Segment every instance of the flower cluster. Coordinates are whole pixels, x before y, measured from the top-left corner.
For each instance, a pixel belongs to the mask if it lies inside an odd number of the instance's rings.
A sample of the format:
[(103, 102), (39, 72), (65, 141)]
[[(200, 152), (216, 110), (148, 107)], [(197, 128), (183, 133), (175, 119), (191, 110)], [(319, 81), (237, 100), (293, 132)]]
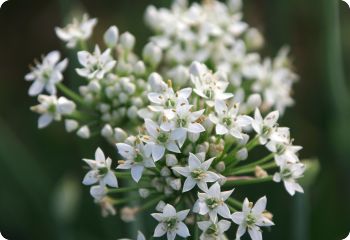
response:
[[(226, 4), (213, 0), (189, 5), (186, 0), (176, 0), (170, 9), (149, 7), (146, 12), (146, 22), (155, 33), (143, 49), (140, 57), (134, 51), (135, 37), (127, 32), (120, 34), (117, 26), (111, 26), (103, 36), (104, 46), (88, 43), (98, 19), (90, 19), (87, 15), (64, 28), (56, 28), (56, 35), (70, 48), (74, 49), (80, 66), (75, 66), (76, 76), (83, 82), (75, 92), (62, 83), (63, 73), (69, 62), (65, 59), (61, 61), (59, 51), (51, 52), (39, 62), (25, 78), (34, 82), (29, 91), (30, 96), (37, 96), (40, 104), (31, 108), (40, 115), (38, 128), (44, 128), (54, 121), (64, 120), (67, 132), (75, 132), (80, 138), (90, 138), (100, 134), (118, 150), (119, 158), (114, 161), (97, 148), (94, 159), (83, 159), (89, 169), (83, 180), (84, 185), (90, 186), (90, 193), (96, 203), (100, 205), (104, 216), (115, 215), (120, 207), (121, 219), (127, 222), (133, 221), (139, 213), (155, 207), (157, 213), (150, 214), (158, 224), (152, 236), (173, 240), (178, 236), (182, 238), (220, 240), (227, 239), (229, 229), (237, 230), (234, 238), (239, 239), (247, 232), (253, 240), (262, 240), (262, 227), (273, 227), (272, 214), (266, 210), (267, 197), (261, 197), (254, 205), (246, 198), (241, 202), (235, 193), (242, 194), (240, 186), (268, 182), (282, 182), (289, 195), (304, 191), (298, 181), (303, 175), (305, 168), (298, 155), (302, 147), (293, 145), (289, 128), (280, 126), (277, 121), (286, 108), (292, 104), (291, 89), (297, 77), (291, 70), (286, 48), (282, 49), (274, 59), (262, 59), (256, 51), (263, 45), (263, 38), (257, 30), (248, 26), (242, 19), (240, 0), (229, 0)], [(137, 240), (146, 239), (140, 231)], [(56, 87), (64, 96), (58, 97)], [(130, 191), (138, 194), (125, 196)]]

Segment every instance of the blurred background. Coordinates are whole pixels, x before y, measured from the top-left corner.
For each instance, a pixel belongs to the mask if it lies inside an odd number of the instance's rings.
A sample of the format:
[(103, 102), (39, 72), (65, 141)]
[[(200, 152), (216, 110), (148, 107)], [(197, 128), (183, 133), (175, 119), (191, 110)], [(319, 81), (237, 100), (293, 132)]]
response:
[[(93, 156), (94, 151), (101, 140), (86, 141), (65, 133), (61, 124), (55, 124), (44, 130), (37, 130), (37, 115), (29, 111), (29, 107), (37, 102), (26, 94), (29, 84), (22, 78), (28, 71), (28, 63), (54, 49), (65, 50), (61, 42), (55, 37), (54, 26), (63, 26), (70, 21), (72, 15), (80, 15), (84, 11), (100, 20), (93, 39), (98, 41), (108, 26), (116, 24), (121, 31), (129, 31), (136, 35), (138, 53), (151, 33), (143, 23), (144, 8), (151, 3), (157, 6), (169, 6), (170, 0), (147, 1), (143, 0), (33, 0), (29, 1), (11, 0), (0, 9), (0, 231), (11, 240), (81, 240), (107, 240), (127, 237), (128, 227), (115, 217), (104, 219), (100, 216), (100, 210), (93, 202), (86, 187), (80, 185), (84, 172), (80, 158)], [(350, 10), (345, 3), (337, 0), (244, 0), (245, 21), (260, 29), (266, 38), (265, 55), (275, 55), (278, 49), (285, 44), (291, 45), (296, 70), (301, 78), (294, 88), (296, 103), (295, 107), (288, 109), (281, 124), (291, 127), (296, 144), (304, 146), (301, 158), (319, 158), (320, 172), (305, 181), (306, 194), (290, 198), (280, 184), (262, 184), (252, 190), (247, 187), (248, 197), (254, 199), (266, 192), (269, 196), (268, 209), (272, 211), (277, 225), (264, 233), (264, 239), (307, 240), (343, 240), (350, 230), (350, 97), (349, 93), (350, 63)], [(115, 153), (112, 147), (105, 145), (111, 157)], [(141, 226), (145, 233), (151, 233), (152, 229)]]

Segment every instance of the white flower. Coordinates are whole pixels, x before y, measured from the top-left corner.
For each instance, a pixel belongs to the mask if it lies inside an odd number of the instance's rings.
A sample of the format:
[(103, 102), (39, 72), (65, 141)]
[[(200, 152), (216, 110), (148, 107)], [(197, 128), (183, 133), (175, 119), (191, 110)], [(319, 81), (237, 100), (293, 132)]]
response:
[(116, 177), (113, 171), (111, 170), (111, 166), (112, 160), (109, 158), (106, 159), (104, 154), (103, 151), (99, 148), (98, 147), (95, 153), (95, 160), (85, 159), (83, 159), (89, 166), (91, 169), (85, 176), (83, 182), (84, 185), (92, 185), (98, 182), (99, 182), (101, 186), (103, 186), (107, 185), (111, 187), (118, 187), (118, 182)]
[(119, 35), (119, 31), (117, 27), (116, 26), (112, 26), (105, 32), (104, 37), (104, 41), (106, 45), (110, 48), (114, 48), (117, 44)]
[(164, 118), (160, 126), (163, 130), (174, 130), (179, 137), (178, 142), (181, 148), (185, 141), (187, 136), (187, 132), (193, 134), (199, 134), (205, 131), (205, 128), (199, 123), (196, 121), (200, 118), (204, 112), (204, 110), (197, 111), (195, 112), (191, 112), (192, 105), (181, 104), (171, 111), (172, 114), (176, 114), (174, 118), (170, 120)]
[(78, 52), (78, 59), (80, 63), (84, 68), (76, 69), (77, 72), (80, 76), (85, 77), (91, 80), (96, 79), (100, 79), (104, 78), (105, 75), (113, 69), (116, 64), (116, 61), (111, 57), (110, 52), (111, 54), (111, 49), (107, 49), (102, 54), (100, 49), (96, 44), (95, 49), (93, 54), (92, 54), (86, 51), (82, 51)]
[(213, 182), (217, 181), (220, 177), (215, 173), (208, 170), (214, 158), (212, 158), (204, 162), (202, 162), (192, 153), (189, 154), (189, 158), (188, 160), (189, 166), (185, 167), (173, 167), (172, 169), (182, 175), (186, 177), (183, 188), (183, 192), (185, 192), (189, 191), (195, 187), (196, 184), (202, 191), (208, 191), (207, 183), (209, 182)]
[(303, 148), (300, 146), (294, 146), (290, 138), (289, 129), (284, 127), (279, 127), (273, 133), (270, 138), (271, 139), (266, 145), (269, 151), (275, 153), (275, 160), (278, 165), (281, 165), (285, 163), (284, 161), (287, 161), (287, 163), (295, 163), (299, 162), (299, 157), (298, 159), (297, 153)]
[(287, 163), (287, 161), (283, 161), (286, 162), (280, 166), (280, 172), (275, 173), (273, 177), (274, 182), (279, 182), (283, 181), (285, 187), (288, 193), (292, 196), (297, 192), (304, 193), (303, 189), (300, 184), (296, 182), (296, 180), (302, 177), (305, 170), (305, 168), (304, 164), (300, 163)]
[(231, 224), (229, 221), (225, 220), (220, 220), (220, 221), (216, 223), (211, 221), (204, 221), (198, 222), (199, 229), (203, 230), (202, 231), (202, 233), (200, 237), (200, 240), (226, 240), (227, 238), (225, 237), (224, 232), (225, 232), (230, 228)]
[(210, 106), (214, 105), (215, 100), (225, 100), (233, 97), (233, 93), (225, 93), (227, 87), (228, 87), (229, 83), (226, 78), (225, 78), (219, 73), (213, 74), (209, 71), (205, 65), (198, 62), (194, 62), (191, 66), (190, 72), (192, 81), (195, 86), (194, 92), (203, 98), (207, 100), (207, 104)]
[(90, 193), (93, 198), (94, 198), (95, 202), (101, 206), (102, 215), (103, 217), (107, 217), (109, 215), (115, 215), (116, 213), (116, 211), (113, 205), (113, 199), (107, 196), (107, 188), (104, 186), (99, 185), (95, 186), (92, 186), (90, 189)]
[(166, 234), (167, 234), (167, 240), (174, 240), (177, 234), (181, 237), (186, 238), (190, 236), (190, 235), (189, 231), (187, 227), (183, 222), (187, 216), (190, 210), (185, 210), (178, 212), (176, 212), (176, 210), (172, 205), (168, 204), (164, 207), (162, 213), (155, 213), (151, 214), (153, 218), (155, 218), (159, 223), (156, 228), (154, 232), (154, 237), (160, 237)]
[(78, 136), (84, 139), (89, 139), (91, 135), (91, 133), (90, 129), (87, 125), (83, 125), (85, 126), (80, 127), (78, 131), (77, 132), (77, 136)]
[(122, 164), (118, 165), (117, 169), (131, 169), (131, 174), (133, 179), (137, 182), (140, 180), (145, 167), (150, 168), (155, 167), (154, 161), (153, 160), (151, 156), (151, 150), (150, 148), (146, 148), (143, 143), (138, 141), (138, 143), (133, 147), (127, 144), (123, 143), (117, 143), (116, 145), (118, 149), (119, 154), (126, 159)]
[(40, 114), (41, 114), (38, 121), (38, 128), (44, 128), (50, 124), (53, 120), (58, 121), (62, 120), (62, 116), (69, 115), (73, 113), (76, 107), (75, 103), (63, 97), (58, 98), (58, 100), (56, 96), (39, 95), (38, 100), (40, 104), (35, 106), (31, 107), (31, 110)]
[(210, 220), (214, 222), (218, 221), (217, 220), (217, 215), (219, 215), (225, 218), (230, 218), (230, 212), (229, 208), (225, 202), (229, 197), (232, 194), (233, 190), (229, 191), (221, 192), (221, 188), (218, 182), (217, 182), (211, 186), (208, 190), (209, 191), (203, 191), (206, 193), (198, 193), (198, 199), (195, 204), (194, 207), (193, 211), (203, 215), (209, 214)]
[(74, 18), (72, 23), (67, 25), (65, 28), (61, 28), (57, 27), (55, 29), (57, 35), (62, 41), (67, 42), (67, 47), (70, 48), (75, 48), (77, 44), (81, 41), (82, 41), (86, 40), (90, 38), (92, 34), (94, 26), (97, 24), (97, 19), (89, 19), (88, 15), (84, 13), (84, 15), (81, 22)]
[(152, 92), (148, 94), (148, 98), (154, 105), (149, 106), (149, 107), (152, 111), (159, 112), (164, 112), (164, 116), (165, 116), (170, 120), (174, 118), (175, 117), (175, 113), (173, 110), (177, 108), (177, 106), (179, 106), (183, 104), (188, 104), (188, 99), (192, 93), (192, 89), (188, 88), (182, 89), (175, 93), (172, 87), (166, 87), (161, 93), (157, 92)]
[(252, 126), (255, 131), (259, 136), (260, 143), (262, 144), (266, 144), (271, 135), (274, 131), (276, 126), (277, 121), (279, 117), (279, 113), (278, 111), (274, 111), (270, 113), (263, 119), (260, 112), (258, 108), (255, 111), (254, 119), (252, 121)]
[(31, 96), (35, 96), (41, 93), (45, 90), (52, 95), (56, 95), (56, 84), (62, 81), (63, 77), (62, 73), (66, 68), (68, 63), (67, 59), (62, 60), (64, 61), (59, 62), (60, 58), (60, 53), (57, 51), (52, 51), (42, 58), (42, 63), (36, 62), (36, 66), (31, 68), (32, 71), (25, 76), (25, 80), (30, 81), (34, 81), (29, 90), (28, 94)]
[(143, 136), (142, 139), (146, 144), (146, 148), (150, 147), (151, 149), (153, 159), (156, 161), (160, 160), (164, 155), (166, 149), (172, 152), (179, 153), (180, 153), (180, 150), (175, 141), (179, 139), (179, 135), (178, 137), (175, 132), (162, 130), (156, 123), (149, 119), (145, 119), (145, 125), (148, 135)]
[(250, 236), (252, 240), (262, 240), (262, 234), (260, 228), (261, 227), (273, 226), (275, 224), (264, 215), (267, 200), (266, 197), (261, 197), (256, 203), (254, 207), (250, 206), (249, 200), (246, 198), (243, 203), (242, 212), (236, 212), (231, 215), (233, 222), (239, 225), (236, 235), (236, 239), (239, 240), (245, 233), (247, 229)]
[(252, 118), (248, 116), (244, 115), (239, 115), (239, 105), (234, 103), (230, 110), (224, 101), (217, 100), (215, 103), (215, 110), (216, 114), (210, 114), (209, 118), (216, 126), (216, 134), (221, 135), (229, 134), (238, 139), (243, 139), (242, 128), (249, 126), (252, 122)]

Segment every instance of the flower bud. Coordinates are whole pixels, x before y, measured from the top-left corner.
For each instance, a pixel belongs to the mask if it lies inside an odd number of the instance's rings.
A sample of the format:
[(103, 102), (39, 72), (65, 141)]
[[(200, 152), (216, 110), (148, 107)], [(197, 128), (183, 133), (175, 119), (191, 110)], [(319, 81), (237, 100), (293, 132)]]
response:
[(82, 126), (77, 132), (77, 135), (82, 138), (85, 139), (86, 139), (90, 138), (90, 131), (89, 127), (85, 125), (86, 126)]
[(132, 104), (133, 105), (137, 107), (137, 108), (141, 108), (143, 105), (143, 100), (139, 97), (135, 97), (134, 99), (134, 96), (131, 100)]
[(169, 184), (174, 190), (178, 191), (180, 190), (182, 185), (181, 183), (181, 179), (180, 178), (176, 178), (178, 179), (171, 180)]
[(162, 92), (163, 90), (167, 89), (167, 86), (165, 82), (164, 82), (162, 77), (157, 73), (153, 73), (149, 76), (148, 81), (149, 85), (150, 84), (152, 91), (158, 92)]
[(254, 109), (253, 110), (261, 106), (262, 100), (260, 94), (253, 94), (249, 96), (247, 100), (247, 105), (250, 109)]
[(127, 114), (127, 116), (132, 120), (134, 120), (138, 118), (138, 108), (136, 106), (132, 106), (128, 109)]
[(123, 129), (119, 128), (115, 128), (114, 131), (114, 137), (117, 142), (124, 142), (126, 139), (127, 138), (127, 134)]
[(142, 188), (140, 189), (139, 190), (139, 194), (142, 198), (146, 198), (150, 195), (150, 191), (148, 189)]
[(115, 48), (116, 44), (117, 44), (119, 35), (119, 31), (117, 27), (116, 26), (112, 26), (105, 32), (104, 37), (104, 41), (106, 45), (110, 48)]
[(109, 104), (102, 103), (98, 105), (98, 108), (101, 113), (105, 113), (109, 112), (111, 107), (110, 106)]
[(169, 76), (173, 81), (176, 86), (179, 87), (180, 87), (187, 83), (189, 79), (189, 72), (188, 68), (185, 67), (181, 65), (179, 66), (178, 66), (174, 69), (170, 71)]
[(196, 152), (203, 152), (207, 153), (209, 149), (209, 144), (208, 142), (204, 142), (201, 144), (197, 145), (196, 150)]
[(165, 167), (164, 166), (161, 170), (160, 174), (162, 175), (160, 176), (166, 177), (171, 175), (171, 172), (169, 168)]
[(170, 167), (174, 166), (178, 164), (178, 161), (175, 155), (173, 154), (167, 154), (166, 157), (166, 164), (169, 168)]
[(133, 70), (136, 75), (144, 75), (146, 73), (146, 69), (145, 65), (143, 61), (138, 61), (134, 66)]
[(79, 126), (79, 123), (77, 121), (68, 119), (66, 120), (65, 121), (65, 128), (67, 132), (72, 132), (76, 130)]
[(247, 48), (250, 50), (257, 50), (261, 48), (264, 44), (264, 39), (262, 35), (258, 30), (254, 28), (249, 28), (246, 33), (244, 38), (246, 43)]
[(133, 207), (124, 207), (123, 209), (122, 207), (121, 213), (121, 217), (122, 221), (127, 222), (127, 223), (135, 221), (135, 217), (139, 209), (135, 207), (131, 208)]
[(109, 138), (113, 136), (113, 130), (111, 126), (112, 125), (107, 124), (102, 128), (101, 133), (101, 135), (106, 138)]
[(148, 63), (153, 67), (157, 67), (159, 64), (162, 58), (162, 52), (161, 48), (154, 44), (155, 43), (150, 42), (144, 47), (143, 52), (143, 60), (147, 63)]
[(117, 73), (120, 75), (128, 75), (132, 72), (132, 68), (131, 64), (125, 63), (127, 62), (119, 61), (118, 65), (117, 66)]
[(166, 205), (167, 204), (163, 201), (160, 201), (156, 206), (156, 208), (155, 209), (160, 212), (163, 212), (163, 210)]
[(240, 139), (236, 139), (239, 146), (240, 144), (242, 146), (247, 144), (250, 138), (249, 135), (245, 134), (242, 134), (242, 137), (244, 138)]
[(264, 169), (259, 166), (256, 166), (255, 169), (255, 176), (258, 178), (264, 178), (268, 176), (268, 174)]
[(123, 33), (120, 37), (120, 43), (122, 47), (123, 48), (128, 51), (132, 50), (134, 48), (135, 44), (135, 37), (130, 33), (128, 32)]
[(129, 97), (128, 96), (126, 93), (122, 92), (121, 94), (120, 92), (118, 96), (120, 103), (126, 103), (127, 102)]
[(228, 0), (227, 4), (231, 12), (235, 13), (241, 10), (242, 8), (242, 0)]
[(197, 142), (200, 136), (200, 133), (193, 133), (189, 132), (188, 135), (188, 139), (193, 143)]
[(220, 161), (215, 167), (215, 169), (219, 172), (223, 172), (224, 171), (226, 167), (224, 162), (222, 161)]
[(88, 86), (89, 90), (93, 92), (99, 92), (101, 90), (101, 86), (97, 80), (93, 80), (95, 81), (91, 81)]
[(236, 154), (236, 158), (241, 161), (246, 160), (248, 157), (248, 152), (247, 148), (243, 148), (239, 150)]

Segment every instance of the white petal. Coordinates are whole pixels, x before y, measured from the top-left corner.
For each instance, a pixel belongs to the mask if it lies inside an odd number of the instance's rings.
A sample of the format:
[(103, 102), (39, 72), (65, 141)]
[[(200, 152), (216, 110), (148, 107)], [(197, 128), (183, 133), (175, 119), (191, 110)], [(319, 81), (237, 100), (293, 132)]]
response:
[(154, 234), (153, 236), (155, 237), (159, 237), (163, 236), (166, 232), (166, 227), (164, 223), (159, 223), (155, 229)]
[(31, 96), (35, 96), (42, 92), (45, 86), (46, 85), (42, 82), (37, 80), (35, 81), (34, 82), (29, 89), (28, 94)]
[(221, 232), (226, 232), (230, 227), (231, 226), (231, 222), (230, 222), (226, 220), (220, 220), (218, 223), (219, 229), (220, 227)]
[(38, 128), (41, 129), (46, 127), (53, 121), (53, 117), (52, 116), (48, 114), (43, 114), (45, 115), (40, 116), (38, 122)]
[(168, 204), (164, 207), (163, 212), (163, 216), (166, 217), (171, 217), (176, 216), (176, 210), (172, 205)]
[(190, 168), (191, 169), (195, 169), (201, 167), (201, 163), (202, 164), (200, 160), (197, 157), (197, 156), (192, 153), (189, 153), (189, 156), (188, 160)]
[(218, 205), (217, 210), (218, 214), (225, 218), (229, 219), (231, 218), (231, 214), (229, 209), (227, 205), (225, 204), (223, 204), (219, 206)]
[(144, 168), (144, 166), (140, 165), (134, 165), (133, 167), (132, 165), (131, 172), (132, 178), (137, 182), (139, 182), (140, 178), (141, 179)]
[(173, 167), (172, 170), (173, 170), (180, 174), (181, 175), (186, 177), (190, 175), (190, 171), (188, 167)]
[(99, 162), (105, 162), (105, 156), (103, 152), (100, 148), (97, 148), (96, 152), (95, 150), (95, 160)]
[(270, 113), (265, 117), (264, 122), (267, 126), (271, 127), (276, 124), (277, 121), (279, 117), (279, 112), (277, 111), (275, 111)]
[(169, 142), (166, 146), (166, 147), (169, 151), (177, 153), (181, 153), (180, 149), (179, 148), (176, 144), (175, 142)]
[(192, 178), (188, 177), (188, 179), (187, 177), (184, 183), (183, 190), (182, 192), (186, 192), (189, 191), (195, 187), (196, 183)]
[(152, 159), (153, 157), (154, 161), (156, 161), (160, 160), (164, 155), (165, 151), (165, 147), (157, 144), (154, 144), (152, 147)]
[(187, 238), (189, 235), (190, 237), (190, 235), (189, 231), (187, 227), (183, 222), (179, 222), (176, 230), (176, 233), (180, 236), (184, 238)]
[(189, 213), (190, 210), (182, 210), (184, 211), (180, 211), (176, 214), (179, 221), (181, 221), (185, 220), (185, 219)]
[(256, 203), (252, 209), (252, 211), (254, 214), (259, 215), (265, 210), (267, 202), (267, 199), (265, 195), (264, 197), (260, 198)]
[(215, 102), (215, 110), (219, 116), (222, 116), (227, 114), (228, 110), (227, 106), (225, 102), (226, 101), (218, 100), (216, 101)]
[(244, 221), (245, 216), (244, 215), (242, 212), (236, 212), (232, 214), (231, 217), (232, 221), (237, 224), (239, 225), (243, 223)]
[(116, 144), (118, 151), (118, 153), (123, 157), (127, 159), (132, 159), (136, 156), (134, 156), (135, 151), (133, 147), (127, 144), (123, 143), (118, 143)]
[(219, 123), (219, 124), (216, 125), (216, 134), (221, 135), (227, 134), (228, 133), (228, 129), (223, 125)]
[(197, 123), (190, 123), (188, 127), (188, 131), (194, 133), (200, 133), (205, 131), (205, 129), (201, 124)]
[(248, 231), (250, 236), (252, 240), (262, 240), (262, 234), (259, 228), (257, 227), (251, 227), (253, 228), (249, 228)]
[(240, 239), (240, 237), (244, 235), (246, 231), (246, 227), (242, 225), (239, 225), (236, 235), (236, 238)]
[(95, 184), (98, 180), (97, 176), (96, 178), (97, 173), (94, 169), (93, 171), (89, 171), (85, 176), (83, 180), (83, 184), (86, 185), (90, 185)]
[(117, 188), (118, 186), (118, 182), (116, 177), (112, 171), (109, 171), (105, 177), (104, 176), (104, 180), (103, 178), (105, 184), (111, 187)]

